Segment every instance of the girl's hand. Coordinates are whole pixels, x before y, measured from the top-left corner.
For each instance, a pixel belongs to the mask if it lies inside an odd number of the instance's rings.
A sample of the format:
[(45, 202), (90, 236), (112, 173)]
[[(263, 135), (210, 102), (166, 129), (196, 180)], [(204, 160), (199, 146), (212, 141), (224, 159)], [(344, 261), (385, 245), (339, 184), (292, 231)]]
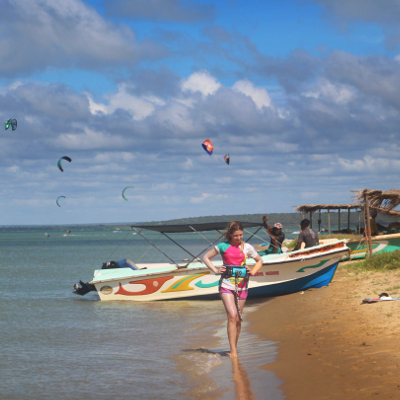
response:
[(219, 274), (221, 274), (221, 275), (226, 271), (226, 267), (225, 266), (221, 266), (219, 269)]
[(247, 274), (248, 274), (252, 275), (250, 268), (246, 265), (246, 270)]

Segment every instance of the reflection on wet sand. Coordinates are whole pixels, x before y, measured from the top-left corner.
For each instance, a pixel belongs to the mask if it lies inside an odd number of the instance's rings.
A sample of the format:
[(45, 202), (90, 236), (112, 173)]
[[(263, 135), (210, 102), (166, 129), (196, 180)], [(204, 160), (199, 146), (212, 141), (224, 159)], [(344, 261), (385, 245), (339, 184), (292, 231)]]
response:
[(233, 381), (235, 385), (236, 400), (256, 400), (256, 399), (251, 389), (251, 385), (247, 373), (245, 369), (240, 362), (238, 358), (231, 358), (232, 366), (233, 377)]
[[(257, 400), (251, 388), (251, 383), (248, 376), (247, 372), (244, 366), (240, 362), (239, 358), (230, 358), (228, 351), (214, 351), (209, 349), (203, 348), (198, 348), (196, 349), (184, 349), (183, 352), (197, 352), (205, 354), (212, 354), (221, 356), (229, 358), (225, 363), (225, 367), (231, 366), (232, 376), (226, 368), (226, 378), (232, 378), (228, 379), (235, 384), (234, 390), (235, 394), (235, 400)], [(232, 390), (229, 390), (231, 395)]]

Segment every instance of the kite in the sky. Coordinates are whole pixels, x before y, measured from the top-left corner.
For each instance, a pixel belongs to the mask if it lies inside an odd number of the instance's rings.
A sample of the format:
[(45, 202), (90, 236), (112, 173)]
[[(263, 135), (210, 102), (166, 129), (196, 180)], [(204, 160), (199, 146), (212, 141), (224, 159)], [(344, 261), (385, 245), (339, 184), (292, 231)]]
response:
[(202, 144), (202, 146), (206, 152), (210, 155), (212, 155), (213, 150), (213, 146), (210, 140), (208, 139), (206, 139)]
[(225, 162), (229, 165), (230, 163), (230, 156), (228, 152), (224, 157)]
[(128, 186), (129, 187), (125, 187), (122, 192), (122, 196), (124, 199), (124, 200), (128, 201), (128, 200), (125, 196), (124, 194), (127, 189), (130, 188), (134, 189), (134, 187)]
[(61, 165), (61, 160), (65, 160), (69, 162), (71, 162), (72, 161), (70, 157), (66, 156), (65, 156), (63, 157), (62, 157), (59, 159), (57, 164), (59, 169), (60, 169), (62, 173), (63, 171), (63, 169)]
[(17, 128), (17, 120), (14, 118), (10, 118), (12, 119), (8, 119), (5, 123), (5, 130), (7, 130), (10, 126), (12, 127), (12, 131), (16, 130)]
[(56, 201), (56, 203), (60, 208), (61, 206), (58, 201), (60, 198), (67, 198), (64, 196), (59, 196)]

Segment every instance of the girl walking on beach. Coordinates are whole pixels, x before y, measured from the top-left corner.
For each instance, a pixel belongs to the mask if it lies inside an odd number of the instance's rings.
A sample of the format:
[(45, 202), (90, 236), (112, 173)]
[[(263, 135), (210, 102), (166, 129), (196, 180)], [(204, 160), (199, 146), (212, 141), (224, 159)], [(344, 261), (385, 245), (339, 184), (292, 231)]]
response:
[[(250, 244), (243, 242), (243, 227), (241, 223), (237, 221), (232, 221), (224, 235), (226, 240), (220, 243), (204, 255), (203, 260), (207, 267), (216, 274), (221, 274), (220, 287), (219, 292), (227, 314), (228, 320), (227, 330), (230, 347), (230, 357), (237, 357), (237, 345), (241, 328), (241, 317), (248, 293), (248, 281), (250, 275), (255, 275), (262, 266), (262, 258)], [(223, 266), (218, 269), (212, 264), (211, 259), (220, 253), (223, 261)], [(252, 258), (257, 262), (252, 270), (246, 265), (247, 256)], [(239, 304), (240, 314), (238, 313), (237, 303)], [(234, 276), (240, 273), (240, 277)]]

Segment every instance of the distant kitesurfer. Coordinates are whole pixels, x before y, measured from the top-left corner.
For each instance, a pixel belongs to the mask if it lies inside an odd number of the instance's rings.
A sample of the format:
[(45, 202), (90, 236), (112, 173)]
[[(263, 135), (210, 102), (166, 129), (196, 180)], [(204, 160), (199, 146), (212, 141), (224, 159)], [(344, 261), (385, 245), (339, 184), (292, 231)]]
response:
[(271, 239), (270, 244), (270, 249), (272, 250), (265, 252), (268, 253), (282, 253), (281, 247), (283, 242), (285, 239), (285, 235), (282, 231), (282, 225), (281, 223), (277, 223), (272, 227), (267, 224), (268, 218), (264, 215), (262, 218), (265, 227)]
[[(227, 330), (230, 347), (230, 357), (237, 357), (237, 345), (241, 328), (241, 317), (248, 293), (248, 284), (250, 275), (255, 275), (262, 266), (262, 258), (250, 244), (243, 242), (243, 227), (241, 223), (237, 221), (232, 221), (224, 234), (226, 241), (220, 243), (204, 255), (203, 260), (207, 267), (216, 274), (221, 274), (219, 292), (227, 314), (228, 320)], [(219, 254), (221, 254), (223, 262), (223, 266), (217, 269), (210, 260)], [(256, 262), (252, 270), (246, 265), (247, 256), (253, 258)]]
[(298, 242), (294, 250), (299, 250), (301, 247), (301, 245), (304, 241), (305, 245), (305, 248), (311, 247), (319, 245), (319, 242), (318, 233), (309, 226), (311, 222), (307, 219), (305, 219), (301, 221), (300, 226), (302, 230), (299, 235), (298, 240)]

